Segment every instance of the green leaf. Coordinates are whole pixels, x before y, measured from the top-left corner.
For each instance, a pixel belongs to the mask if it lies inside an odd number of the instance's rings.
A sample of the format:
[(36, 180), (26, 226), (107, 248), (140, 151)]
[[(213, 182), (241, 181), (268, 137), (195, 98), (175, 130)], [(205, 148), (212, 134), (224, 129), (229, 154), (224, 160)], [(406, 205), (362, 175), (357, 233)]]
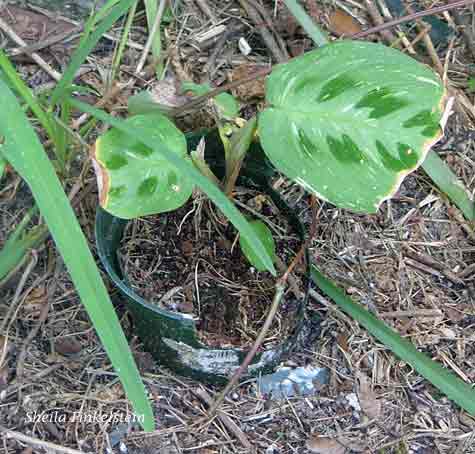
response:
[[(239, 104), (235, 98), (231, 94), (227, 93), (222, 93), (218, 95), (212, 99), (218, 110), (219, 116), (225, 119), (232, 119), (238, 117), (239, 113)], [(182, 85), (182, 90), (191, 92), (197, 96), (201, 96), (208, 93), (213, 90), (209, 84), (196, 84), (192, 82), (184, 82)]]
[[(67, 98), (66, 94), (75, 77), (78, 70), (94, 48), (97, 43), (101, 38), (112, 26), (118, 19), (124, 15), (136, 0), (122, 0), (109, 11), (103, 8), (99, 11), (100, 17), (105, 16), (102, 21), (92, 33), (85, 33), (72, 57), (68, 66), (61, 79), (56, 86), (51, 97), (51, 105), (55, 105), (63, 99)], [(94, 19), (87, 22), (89, 23), (95, 23)], [(112, 4), (117, 2), (108, 2)], [(93, 17), (97, 18), (97, 15)]]
[(52, 116), (46, 113), (40, 104), (38, 100), (33, 94), (30, 88), (22, 80), (6, 55), (2, 49), (0, 49), (0, 66), (6, 82), (23, 100), (29, 107), (41, 124), (50, 138), (55, 141), (55, 131)]
[(276, 168), (314, 194), (340, 207), (359, 212), (375, 213), (380, 204), (394, 194), (404, 178), (422, 163), (431, 146), (443, 135), (439, 124), (442, 116), (444, 89), (439, 77), (430, 69), (396, 50), (377, 44), (362, 42), (341, 41), (310, 52), (287, 63), (277, 66), (266, 81), (266, 99), (269, 106), (259, 117), (259, 131), (264, 151)]
[(9, 276), (23, 264), (27, 257), (29, 252), (34, 248), (39, 247), (41, 243), (45, 240), (48, 234), (48, 228), (43, 224), (35, 226), (28, 231), (27, 228), (33, 217), (37, 212), (36, 205), (26, 213), (21, 221), (9, 235), (0, 251), (0, 282), (7, 280)]
[(434, 151), (432, 151), (427, 156), (422, 166), (424, 170), (429, 176), (441, 191), (448, 195), (450, 199), (454, 202), (463, 213), (466, 218), (471, 221), (475, 220), (475, 203), (469, 195), (463, 184), (452, 171), (446, 162), (440, 158), (438, 154)]
[(28, 184), (38, 206), (70, 274), (75, 286), (120, 379), (137, 415), (144, 418), (143, 425), (145, 430), (150, 431), (154, 428), (153, 414), (144, 387), (118, 319), (82, 231), (50, 161), (33, 129), (27, 119), (16, 98), (6, 84), (0, 80), (0, 91), (3, 107), (0, 112), (0, 151)]
[(191, 162), (180, 157), (166, 146), (162, 137), (158, 136), (150, 137), (147, 133), (140, 128), (131, 128), (123, 121), (117, 119), (98, 109), (77, 100), (71, 99), (70, 102), (73, 106), (84, 112), (89, 114), (123, 132), (124, 132), (161, 154), (185, 176), (192, 182), (202, 189), (235, 226), (242, 236), (247, 239), (268, 270), (274, 275), (276, 274), (275, 267), (264, 246), (244, 217), (216, 185), (211, 182), (197, 170)]
[(205, 159), (205, 139), (206, 138), (202, 137), (196, 149), (191, 151), (190, 156), (193, 163), (198, 170), (206, 177), (218, 187), (220, 187), (220, 182), (219, 180), (209, 166)]
[(450, 398), (471, 414), (475, 414), (475, 390), (468, 384), (416, 349), (410, 342), (403, 338), (399, 334), (379, 320), (360, 305), (354, 302), (340, 289), (335, 286), (331, 281), (324, 277), (316, 267), (312, 266), (312, 279), (318, 287), (338, 305), (342, 310), (359, 323), (388, 348), (392, 350), (396, 355), (406, 362)]
[[(191, 195), (193, 187), (192, 182), (161, 154), (135, 138), (117, 129), (111, 129), (96, 140), (94, 152), (94, 166), (98, 180), (100, 204), (106, 210), (117, 217), (128, 219), (174, 210), (185, 204)], [(188, 159), (186, 138), (167, 117), (156, 113), (132, 117), (123, 122), (131, 129), (139, 129), (151, 139), (160, 138), (165, 146), (180, 159), (184, 160)]]
[[(255, 220), (249, 222), (249, 223), (261, 241), (270, 257), (275, 261), (276, 253), (276, 249), (274, 240), (271, 231), (263, 221), (259, 220)], [(247, 240), (241, 236), (239, 242), (242, 252), (252, 265), (259, 271), (265, 271), (266, 267)]]

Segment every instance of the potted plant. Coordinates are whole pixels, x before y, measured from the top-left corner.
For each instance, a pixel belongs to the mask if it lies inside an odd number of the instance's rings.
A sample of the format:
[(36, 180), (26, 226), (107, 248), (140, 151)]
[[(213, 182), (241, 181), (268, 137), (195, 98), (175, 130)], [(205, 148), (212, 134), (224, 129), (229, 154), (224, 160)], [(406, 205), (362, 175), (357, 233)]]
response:
[[(289, 255), (280, 256), (271, 226), (280, 219), (286, 219), (284, 229), (293, 229), (303, 237), (298, 222), (268, 183), (270, 175), (269, 164), (316, 196), (339, 207), (362, 213), (375, 213), (381, 204), (395, 193), (405, 177), (422, 163), (430, 148), (441, 136), (445, 93), (443, 85), (434, 72), (396, 50), (377, 44), (341, 40), (274, 67), (266, 81), (266, 106), (261, 113), (245, 122), (234, 120), (236, 113), (230, 98), (215, 98), (218, 132), (201, 139), (199, 134), (187, 138), (166, 115), (155, 111), (132, 116), (125, 121), (131, 128), (156, 138), (158, 143), (181, 160), (189, 161), (243, 212), (255, 237), (238, 235), (221, 211), (208, 204), (207, 213), (215, 250), (220, 248), (237, 269), (245, 264), (247, 276), (256, 275), (264, 284), (266, 296), (253, 302), (256, 307), (266, 299), (270, 308), (269, 279), (276, 274), (274, 263), (282, 273), (292, 260)], [(224, 379), (237, 369), (247, 351), (226, 341), (224, 347), (203, 337), (196, 328), (196, 316), (200, 309), (198, 273), (190, 268), (190, 264), (196, 265), (204, 243), (198, 241), (199, 251), (192, 249), (191, 258), (178, 265), (195, 276), (188, 302), (191, 310), (184, 313), (178, 306), (164, 305), (163, 296), (171, 290), (166, 286), (158, 305), (138, 296), (121, 266), (117, 252), (128, 220), (145, 216), (173, 219), (176, 231), (163, 227), (168, 236), (160, 245), (173, 244), (176, 262), (185, 249), (174, 247), (184, 224), (196, 222), (197, 211), (192, 211), (193, 204), (203, 203), (203, 196), (192, 180), (155, 149), (115, 128), (100, 136), (93, 150), (93, 160), (99, 184), (100, 204), (96, 224), (99, 253), (108, 273), (128, 301), (138, 332), (145, 345), (160, 361), (181, 373), (204, 379), (217, 380)], [(295, 346), (307, 294), (294, 288), (278, 301), (281, 307), (294, 297), (293, 311), (287, 313), (297, 321), (291, 324), (280, 344), (259, 352), (247, 371), (252, 374), (275, 365)], [(265, 194), (263, 203), (272, 206), (273, 221), (265, 217), (267, 212), (251, 208), (247, 202)], [(236, 313), (239, 302), (226, 301), (235, 322), (248, 315)], [(172, 277), (181, 274), (176, 270), (169, 270)], [(190, 228), (189, 235), (195, 235), (197, 231)], [(238, 243), (242, 253), (236, 253)]]

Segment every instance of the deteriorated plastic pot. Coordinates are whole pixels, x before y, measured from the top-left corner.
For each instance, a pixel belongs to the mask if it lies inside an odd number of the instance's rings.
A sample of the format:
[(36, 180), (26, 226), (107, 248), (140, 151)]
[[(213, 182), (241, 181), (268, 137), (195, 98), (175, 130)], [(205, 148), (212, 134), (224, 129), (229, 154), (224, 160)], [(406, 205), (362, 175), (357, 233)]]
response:
[[(224, 383), (239, 366), (248, 352), (238, 348), (210, 348), (199, 340), (195, 323), (189, 314), (183, 314), (162, 309), (140, 297), (130, 286), (119, 265), (117, 253), (124, 230), (129, 221), (117, 218), (99, 208), (96, 217), (96, 239), (99, 256), (109, 276), (119, 290), (134, 321), (134, 333), (138, 335), (145, 347), (161, 366), (165, 366), (179, 374), (212, 383)], [(247, 155), (238, 185), (256, 188), (269, 195), (279, 209), (287, 218), (290, 225), (294, 227), (303, 241), (304, 230), (296, 215), (272, 188), (268, 183), (273, 171), (259, 145), (253, 145)], [(248, 369), (247, 377), (262, 373), (271, 372), (273, 368), (288, 356), (300, 340), (299, 333), (303, 327), (305, 307), (307, 303), (310, 283), (307, 252), (307, 286), (304, 299), (296, 302), (298, 309), (294, 332), (275, 349), (259, 351)], [(206, 157), (217, 175), (223, 174), (223, 163), (218, 161), (224, 153), (218, 135), (214, 132), (206, 134)], [(188, 137), (188, 150), (194, 149), (203, 134), (194, 134)]]

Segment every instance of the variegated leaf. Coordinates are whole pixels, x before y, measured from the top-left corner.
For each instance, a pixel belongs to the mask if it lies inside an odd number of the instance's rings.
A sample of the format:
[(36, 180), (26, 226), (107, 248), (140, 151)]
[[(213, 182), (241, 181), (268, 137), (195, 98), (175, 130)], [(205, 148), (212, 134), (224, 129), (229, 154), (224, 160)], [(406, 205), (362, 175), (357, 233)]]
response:
[(393, 195), (404, 178), (421, 164), (430, 148), (442, 135), (440, 124), (443, 110), (444, 88), (438, 76), (430, 69), (398, 51), (379, 44), (354, 41), (341, 41), (316, 50), (276, 67), (266, 81), (266, 99), (269, 106), (259, 117), (259, 132), (264, 150), (276, 168), (318, 196), (340, 207), (359, 212), (375, 213), (382, 202)]
[[(126, 219), (130, 219), (138, 217), (177, 209), (187, 201), (191, 194), (194, 185), (185, 177), (163, 156), (132, 137), (116, 129), (111, 129), (97, 139), (93, 152), (93, 161), (98, 181), (100, 202), (101, 206), (115, 216)], [(163, 115), (155, 113), (131, 117), (125, 121), (130, 127), (141, 131), (149, 137), (156, 137), (165, 143), (169, 149), (184, 159), (188, 159), (186, 140), (182, 132), (177, 129), (172, 122)]]

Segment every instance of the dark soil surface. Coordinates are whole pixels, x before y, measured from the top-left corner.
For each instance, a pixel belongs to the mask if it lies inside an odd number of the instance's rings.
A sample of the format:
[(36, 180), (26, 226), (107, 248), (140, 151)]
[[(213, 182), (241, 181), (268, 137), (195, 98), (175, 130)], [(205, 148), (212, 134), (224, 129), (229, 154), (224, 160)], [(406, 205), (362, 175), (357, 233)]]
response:
[[(274, 295), (276, 279), (269, 273), (257, 271), (248, 261), (241, 251), (236, 231), (231, 224), (223, 219), (209, 201), (200, 195), (176, 211), (132, 221), (128, 224), (119, 253), (122, 268), (132, 287), (143, 298), (165, 309), (190, 314), (195, 318), (200, 337), (209, 345), (214, 347), (237, 346), (246, 346), (254, 341), (264, 321)], [(298, 249), (300, 243), (288, 222), (269, 197), (254, 190), (239, 190), (237, 200), (248, 209), (243, 212), (257, 219), (249, 210), (262, 217), (273, 232), (277, 255), (283, 264), (290, 264)], [(290, 290), (281, 304), (265, 344), (281, 343), (293, 329), (298, 302)], [(299, 270), (306, 269), (302, 263)]]

